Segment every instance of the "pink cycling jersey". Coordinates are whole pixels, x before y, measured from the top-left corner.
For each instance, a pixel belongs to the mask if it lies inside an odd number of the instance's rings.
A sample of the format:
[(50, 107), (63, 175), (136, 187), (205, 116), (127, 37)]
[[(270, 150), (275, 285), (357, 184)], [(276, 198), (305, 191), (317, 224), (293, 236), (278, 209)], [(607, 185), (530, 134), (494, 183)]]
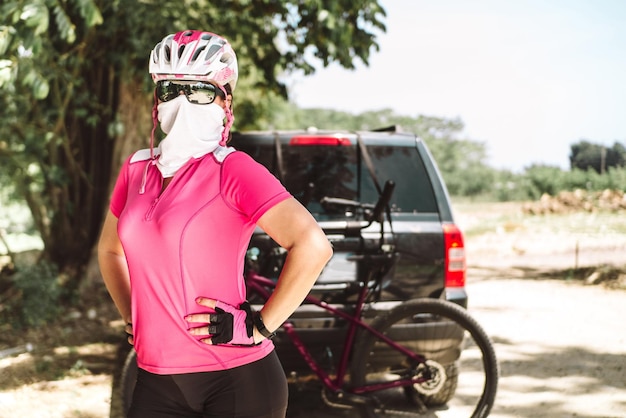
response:
[(268, 209), (291, 196), (270, 172), (243, 152), (232, 152), (221, 163), (211, 154), (191, 160), (178, 171), (166, 189), (161, 193), (163, 179), (153, 160), (146, 158), (130, 158), (124, 163), (113, 192), (110, 207), (113, 214), (119, 218), (118, 231), (125, 253), (131, 278), (132, 314), (135, 346), (139, 367), (156, 374), (173, 374), (222, 370), (240, 366), (261, 359), (273, 349), (272, 341), (266, 340), (258, 346), (244, 347), (204, 344), (188, 333), (189, 325), (184, 318), (191, 313), (207, 312), (207, 308), (195, 304), (198, 295), (216, 299), (237, 306), (247, 299), (243, 275), (244, 257), (257, 221)]

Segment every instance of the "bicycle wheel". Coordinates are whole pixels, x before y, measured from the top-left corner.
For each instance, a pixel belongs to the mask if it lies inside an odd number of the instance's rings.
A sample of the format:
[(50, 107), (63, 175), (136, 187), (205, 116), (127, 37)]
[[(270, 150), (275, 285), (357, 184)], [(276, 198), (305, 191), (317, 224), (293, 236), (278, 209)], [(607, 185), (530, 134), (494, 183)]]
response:
[(128, 413), (132, 399), (137, 377), (137, 370), (138, 370), (136, 358), (136, 353), (134, 349), (132, 349), (127, 356), (122, 370), (120, 391), (121, 391), (123, 411), (125, 417)]
[(378, 399), (388, 411), (419, 412), (431, 417), (480, 418), (487, 417), (495, 401), (498, 378), (498, 364), (491, 341), (480, 325), (462, 307), (447, 301), (432, 299), (415, 299), (402, 303), (383, 316), (376, 318), (371, 325), (377, 330), (402, 346), (425, 357), (426, 363), (412, 364), (406, 356), (393, 349), (369, 332), (362, 330), (356, 345), (351, 364), (351, 384), (356, 393), (360, 386), (390, 381), (418, 375), (425, 377), (425, 382), (401, 388), (388, 389), (375, 393)]

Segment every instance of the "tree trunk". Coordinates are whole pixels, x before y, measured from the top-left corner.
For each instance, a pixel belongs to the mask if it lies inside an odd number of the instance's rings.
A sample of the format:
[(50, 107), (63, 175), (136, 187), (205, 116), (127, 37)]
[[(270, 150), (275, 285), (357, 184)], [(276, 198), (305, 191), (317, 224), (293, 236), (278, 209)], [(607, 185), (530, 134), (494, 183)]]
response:
[[(152, 104), (152, 95), (139, 91), (140, 81), (121, 85), (119, 96), (120, 101), (117, 119), (123, 128), (116, 138), (113, 145), (108, 173), (108, 179), (103, 189), (104, 203), (101, 208), (98, 229), (99, 230), (105, 215), (109, 209), (109, 198), (120, 168), (123, 162), (134, 152), (140, 149), (149, 147), (152, 124), (151, 112)], [(86, 268), (85, 277), (80, 285), (80, 294), (85, 295), (92, 292), (96, 288), (102, 287), (102, 282), (97, 260), (97, 240), (91, 244), (92, 250)]]

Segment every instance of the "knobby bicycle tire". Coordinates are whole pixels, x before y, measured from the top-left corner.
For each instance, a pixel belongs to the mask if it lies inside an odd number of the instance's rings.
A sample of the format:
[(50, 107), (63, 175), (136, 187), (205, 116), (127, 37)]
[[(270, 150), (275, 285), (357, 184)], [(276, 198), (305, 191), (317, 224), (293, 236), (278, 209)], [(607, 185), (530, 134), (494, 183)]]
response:
[(136, 353), (133, 348), (128, 354), (125, 360), (122, 371), (120, 389), (122, 400), (122, 404), (124, 415), (125, 417), (128, 413), (130, 407), (136, 382), (138, 368), (136, 358)]
[[(483, 418), (488, 416), (495, 401), (499, 375), (497, 359), (491, 340), (476, 320), (463, 308), (448, 301), (433, 299), (414, 299), (402, 303), (386, 314), (375, 319), (370, 325), (404, 347), (422, 355), (439, 366), (434, 371), (432, 382), (425, 382), (423, 387), (407, 386), (402, 389), (389, 389), (374, 394), (387, 411), (428, 413), (428, 417)], [(417, 369), (415, 364), (409, 364), (406, 357), (391, 349), (373, 334), (361, 329), (351, 363), (351, 384), (354, 389), (367, 384), (396, 379), (403, 376), (414, 375)], [(447, 376), (440, 386), (434, 385), (439, 373)]]

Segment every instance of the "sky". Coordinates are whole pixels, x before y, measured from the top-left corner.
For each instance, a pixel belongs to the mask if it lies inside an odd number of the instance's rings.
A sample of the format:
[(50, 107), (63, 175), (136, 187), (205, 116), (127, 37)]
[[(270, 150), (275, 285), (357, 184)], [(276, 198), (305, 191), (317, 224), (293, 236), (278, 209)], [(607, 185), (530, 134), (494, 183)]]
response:
[(568, 170), (571, 145), (582, 140), (611, 147), (616, 141), (626, 145), (626, 0), (528, 0), (510, 1), (488, 0), (378, 0), (386, 12), (385, 22), (387, 31), (378, 35), (379, 51), (372, 51), (368, 66), (357, 60), (357, 70), (346, 70), (337, 65), (319, 69), (313, 76), (295, 76), (287, 81), (291, 99), (301, 108), (320, 107), (356, 113), (389, 108), (399, 114), (409, 116), (425, 115), (446, 118), (460, 118), (466, 127), (458, 137), (484, 143), (488, 154), (487, 164), (495, 168), (520, 171), (533, 164), (547, 164)]

